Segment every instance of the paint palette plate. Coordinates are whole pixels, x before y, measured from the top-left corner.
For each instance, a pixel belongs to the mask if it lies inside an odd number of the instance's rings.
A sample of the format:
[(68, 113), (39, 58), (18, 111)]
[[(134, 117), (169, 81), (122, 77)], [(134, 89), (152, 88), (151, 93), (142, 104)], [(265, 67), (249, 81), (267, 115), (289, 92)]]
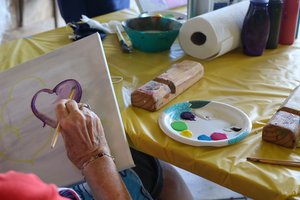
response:
[(159, 119), (159, 125), (165, 134), (177, 141), (194, 146), (224, 146), (233, 144), (239, 142), (247, 136), (251, 130), (252, 124), (248, 116), (244, 112), (237, 108), (224, 103), (213, 101), (202, 101), (189, 101), (176, 104), (164, 110)]

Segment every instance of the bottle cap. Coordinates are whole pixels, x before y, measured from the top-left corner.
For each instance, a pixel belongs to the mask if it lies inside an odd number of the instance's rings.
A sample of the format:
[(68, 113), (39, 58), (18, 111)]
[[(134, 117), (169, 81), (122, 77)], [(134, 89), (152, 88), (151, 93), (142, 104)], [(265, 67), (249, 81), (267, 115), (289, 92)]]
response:
[(269, 0), (251, 0), (251, 2), (258, 3), (269, 3)]
[(283, 1), (281, 0), (269, 0), (269, 3), (276, 3), (283, 4)]

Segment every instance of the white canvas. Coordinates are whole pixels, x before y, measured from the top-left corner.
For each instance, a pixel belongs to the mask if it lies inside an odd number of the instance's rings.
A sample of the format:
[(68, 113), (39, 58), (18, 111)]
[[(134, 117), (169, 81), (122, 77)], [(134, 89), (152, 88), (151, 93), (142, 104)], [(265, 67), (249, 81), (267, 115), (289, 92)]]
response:
[[(132, 167), (133, 163), (116, 100), (101, 40), (98, 34), (95, 34), (35, 59), (15, 67), (4, 72), (0, 73), (0, 171), (5, 172), (9, 170), (13, 170), (25, 172), (33, 172), (46, 182), (58, 184), (60, 186), (64, 186), (75, 183), (83, 179), (80, 171), (68, 160), (61, 135), (59, 135), (58, 141), (54, 149), (49, 148), (55, 130), (48, 126), (42, 127), (43, 123), (34, 116), (31, 110), (30, 104), (33, 94), (43, 88), (53, 89), (57, 84), (66, 79), (75, 79), (81, 84), (83, 92), (81, 102), (90, 104), (93, 110), (100, 118), (104, 127), (105, 133), (117, 166), (119, 170)], [(54, 107), (53, 103), (54, 95), (48, 98), (47, 95), (42, 95), (38, 104), (38, 108), (44, 112), (50, 112)]]

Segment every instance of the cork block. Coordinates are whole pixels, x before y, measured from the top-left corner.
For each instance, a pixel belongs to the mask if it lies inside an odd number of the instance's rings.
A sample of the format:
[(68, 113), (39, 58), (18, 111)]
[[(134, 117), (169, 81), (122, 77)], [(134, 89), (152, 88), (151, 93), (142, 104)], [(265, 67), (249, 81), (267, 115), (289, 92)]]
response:
[(173, 99), (199, 80), (200, 80), (204, 73), (203, 67), (200, 63), (193, 61), (186, 60), (179, 63), (173, 65), (166, 71), (152, 80), (148, 82), (134, 91), (131, 95), (131, 102), (133, 106), (139, 107), (149, 111), (155, 111), (159, 109)]
[(300, 116), (300, 86), (297, 86), (292, 92), (289, 96), (284, 102), (279, 109), (279, 111), (284, 111), (295, 114), (299, 116)]
[(297, 146), (300, 135), (300, 131), (299, 122), (300, 118), (299, 116), (292, 113), (287, 112), (283, 111), (277, 111), (272, 117), (270, 121), (267, 125), (263, 127), (262, 138), (263, 140), (283, 146), (289, 148), (294, 148)]

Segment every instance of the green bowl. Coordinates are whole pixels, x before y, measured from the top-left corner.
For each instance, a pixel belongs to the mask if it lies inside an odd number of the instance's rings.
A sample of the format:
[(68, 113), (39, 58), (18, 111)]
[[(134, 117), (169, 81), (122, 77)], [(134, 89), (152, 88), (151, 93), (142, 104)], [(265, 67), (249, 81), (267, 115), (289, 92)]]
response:
[(158, 52), (168, 50), (171, 46), (175, 40), (178, 35), (180, 29), (182, 25), (181, 23), (175, 20), (158, 16), (151, 16), (149, 17), (143, 17), (130, 19), (122, 22), (122, 24), (133, 45), (133, 47), (142, 51), (147, 52)]

